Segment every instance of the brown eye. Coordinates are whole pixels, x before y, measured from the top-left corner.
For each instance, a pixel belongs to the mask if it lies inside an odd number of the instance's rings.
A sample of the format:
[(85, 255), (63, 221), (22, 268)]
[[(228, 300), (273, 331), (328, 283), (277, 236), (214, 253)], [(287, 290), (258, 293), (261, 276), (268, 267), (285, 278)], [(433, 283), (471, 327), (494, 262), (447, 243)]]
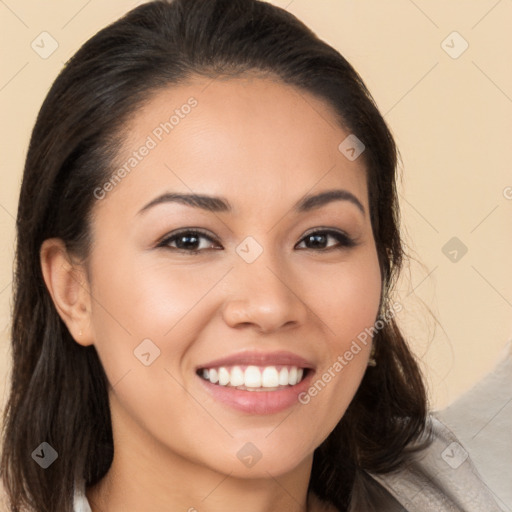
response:
[[(356, 245), (355, 241), (347, 235), (345, 233), (332, 230), (317, 230), (306, 235), (300, 242), (306, 244), (306, 249), (317, 249), (321, 251), (324, 250), (338, 249), (343, 248), (352, 247)], [(333, 245), (328, 245), (329, 239), (335, 239), (338, 243)]]
[[(205, 250), (217, 248), (211, 246), (216, 244), (212, 237), (201, 231), (188, 229), (189, 230), (183, 230), (165, 237), (158, 245), (158, 247), (173, 249), (181, 252), (194, 253), (199, 253)], [(203, 240), (206, 240), (212, 243), (202, 243)]]

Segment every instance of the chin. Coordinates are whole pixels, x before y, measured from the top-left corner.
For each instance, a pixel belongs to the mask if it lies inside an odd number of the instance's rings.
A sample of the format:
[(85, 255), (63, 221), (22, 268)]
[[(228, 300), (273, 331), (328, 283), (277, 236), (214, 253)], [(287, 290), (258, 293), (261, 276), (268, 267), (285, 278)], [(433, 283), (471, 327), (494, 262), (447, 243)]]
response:
[[(214, 470), (223, 474), (228, 474), (232, 477), (246, 479), (268, 479), (270, 475), (275, 478), (291, 472), (300, 466), (312, 462), (313, 453), (316, 445), (304, 438), (298, 439), (296, 443), (291, 444), (288, 436), (288, 442), (283, 442), (285, 436), (275, 436), (266, 432), (267, 438), (263, 435), (255, 436), (249, 442), (250, 437), (246, 437), (243, 441), (238, 440), (230, 442), (230, 447), (225, 450), (218, 450), (210, 454), (209, 461), (204, 463)], [(305, 448), (310, 445), (310, 449)]]

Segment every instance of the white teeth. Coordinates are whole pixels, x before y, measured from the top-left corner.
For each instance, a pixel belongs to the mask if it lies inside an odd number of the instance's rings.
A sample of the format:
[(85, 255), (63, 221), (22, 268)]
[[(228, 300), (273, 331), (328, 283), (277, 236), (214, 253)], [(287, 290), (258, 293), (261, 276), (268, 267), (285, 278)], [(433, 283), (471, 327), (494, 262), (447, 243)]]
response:
[(218, 373), (216, 369), (210, 369), (209, 372), (209, 379), (211, 383), (217, 383), (219, 379), (218, 378)]
[(279, 385), (288, 385), (288, 368), (284, 367), (280, 370), (279, 375)]
[(202, 377), (212, 383), (223, 386), (240, 387), (244, 387), (248, 389), (278, 388), (284, 386), (292, 386), (298, 383), (302, 380), (304, 374), (304, 370), (295, 366), (282, 367), (279, 371), (275, 366), (260, 367), (252, 365), (246, 367), (244, 371), (240, 366), (226, 367), (202, 369)]
[(279, 378), (278, 373), (275, 367), (266, 367), (262, 374), (262, 386), (268, 388), (277, 387), (279, 383)]
[(218, 372), (219, 378), (219, 385), (225, 386), (226, 385), (230, 382), (230, 375), (229, 371), (225, 368), (221, 367)]
[(236, 366), (232, 368), (231, 372), (230, 385), (233, 386), (239, 386), (244, 385), (244, 373), (239, 366)]
[(262, 379), (261, 373), (258, 367), (254, 366), (248, 366), (245, 371), (244, 378), (244, 384), (246, 387), (250, 387), (254, 388), (261, 387), (261, 383)]

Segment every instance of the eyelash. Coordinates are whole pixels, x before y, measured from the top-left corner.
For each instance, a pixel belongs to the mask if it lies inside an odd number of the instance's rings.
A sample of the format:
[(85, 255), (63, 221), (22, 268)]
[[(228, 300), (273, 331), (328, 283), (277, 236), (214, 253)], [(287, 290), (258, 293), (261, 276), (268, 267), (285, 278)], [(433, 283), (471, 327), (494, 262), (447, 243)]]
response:
[[(212, 243), (217, 243), (208, 233), (200, 229), (194, 228), (186, 228), (167, 236), (158, 243), (157, 247), (165, 248), (182, 253), (193, 255), (198, 255), (206, 249), (183, 249), (170, 247), (169, 244), (175, 241), (185, 235), (191, 235), (197, 238), (208, 238)], [(356, 241), (343, 232), (325, 228), (324, 230), (320, 228), (306, 234), (300, 241), (299, 243), (314, 235), (324, 235), (331, 236), (338, 241), (338, 245), (316, 250), (312, 248), (306, 248), (306, 250), (311, 250), (315, 252), (328, 252), (332, 250), (340, 250), (346, 248), (351, 248), (358, 245)], [(211, 250), (220, 250), (218, 249), (208, 249)]]

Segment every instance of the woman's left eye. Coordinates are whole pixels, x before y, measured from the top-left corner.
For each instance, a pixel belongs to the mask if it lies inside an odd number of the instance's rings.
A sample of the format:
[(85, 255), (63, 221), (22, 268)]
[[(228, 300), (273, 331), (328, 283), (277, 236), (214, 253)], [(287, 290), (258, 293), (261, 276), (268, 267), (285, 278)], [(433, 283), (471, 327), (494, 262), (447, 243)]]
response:
[[(195, 229), (187, 229), (168, 236), (158, 243), (157, 247), (171, 248), (180, 252), (191, 254), (199, 254), (205, 250), (212, 249), (218, 250), (222, 248), (209, 234)], [(318, 252), (336, 249), (349, 248), (357, 245), (356, 241), (346, 234), (340, 231), (324, 229), (311, 232), (301, 239), (300, 243), (295, 247), (316, 250)], [(333, 239), (338, 243), (332, 244), (328, 243), (329, 239)], [(298, 247), (304, 243), (307, 247)]]
[[(318, 249), (322, 251), (328, 250), (354, 247), (356, 245), (356, 241), (345, 233), (333, 230), (318, 230), (308, 234), (302, 239), (300, 243), (310, 243), (313, 247), (306, 247), (306, 249)], [(332, 245), (327, 245), (328, 238), (334, 239), (339, 243)]]

